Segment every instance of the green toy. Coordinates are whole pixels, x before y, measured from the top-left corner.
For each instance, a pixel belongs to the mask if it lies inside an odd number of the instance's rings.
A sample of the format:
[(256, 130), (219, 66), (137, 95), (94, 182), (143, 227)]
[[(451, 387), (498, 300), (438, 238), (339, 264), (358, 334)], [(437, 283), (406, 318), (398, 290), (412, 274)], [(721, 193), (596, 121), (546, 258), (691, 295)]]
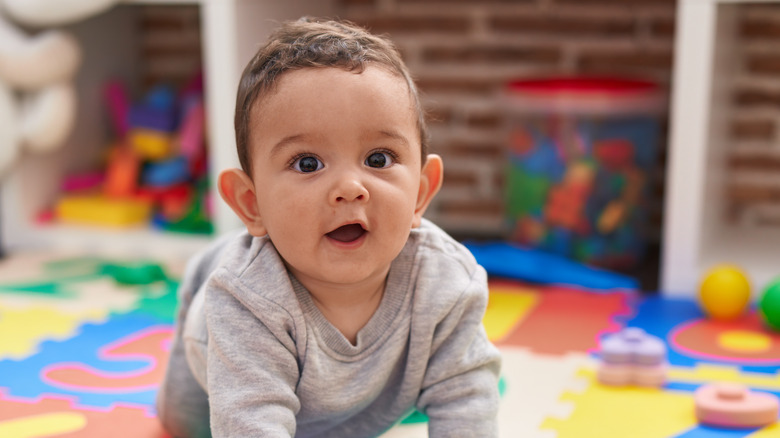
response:
[(766, 324), (775, 330), (780, 331), (780, 277), (777, 277), (771, 281), (764, 290), (759, 306), (762, 315)]
[(111, 260), (98, 257), (84, 257), (50, 262), (45, 265), (46, 271), (56, 277), (58, 282), (62, 282), (64, 278), (70, 281), (87, 281), (99, 277), (108, 276), (121, 285), (145, 285), (169, 279), (162, 265), (154, 262), (145, 260), (127, 261)]
[(127, 285), (144, 285), (167, 279), (164, 271), (161, 265), (149, 262), (126, 262), (122, 263), (107, 263), (102, 266), (101, 273), (112, 277), (117, 283)]

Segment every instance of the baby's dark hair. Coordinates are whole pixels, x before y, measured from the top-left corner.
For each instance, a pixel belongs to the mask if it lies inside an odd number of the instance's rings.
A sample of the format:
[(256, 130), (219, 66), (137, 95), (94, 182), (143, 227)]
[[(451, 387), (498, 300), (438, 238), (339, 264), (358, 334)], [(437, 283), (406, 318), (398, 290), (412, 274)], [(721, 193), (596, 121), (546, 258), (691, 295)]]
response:
[(296, 21), (286, 22), (269, 37), (268, 43), (261, 47), (243, 71), (238, 89), (234, 121), (238, 156), (243, 170), (251, 177), (251, 163), (249, 147), (249, 136), (250, 116), (256, 101), (274, 90), (279, 77), (286, 72), (306, 68), (334, 67), (358, 73), (370, 65), (382, 68), (406, 81), (418, 118), (417, 122), (421, 141), (422, 159), (425, 163), (429, 143), (426, 121), (417, 89), (408, 70), (395, 46), (386, 38), (374, 35), (352, 23), (341, 21), (324, 21), (306, 17)]

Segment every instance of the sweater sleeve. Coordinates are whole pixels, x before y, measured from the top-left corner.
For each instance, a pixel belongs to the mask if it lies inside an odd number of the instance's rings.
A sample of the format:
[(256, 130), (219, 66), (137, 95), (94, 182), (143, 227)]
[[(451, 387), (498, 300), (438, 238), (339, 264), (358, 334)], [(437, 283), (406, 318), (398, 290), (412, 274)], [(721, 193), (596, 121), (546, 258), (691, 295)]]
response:
[(488, 340), (482, 322), (487, 305), (488, 295), (486, 277), (483, 268), (478, 268), (470, 283), (435, 329), (430, 360), (425, 374), (421, 395), (418, 400), (418, 408), (429, 416), (429, 436), (433, 438), (454, 437), (497, 437), (498, 379), (500, 368), (500, 353)]
[[(299, 377), (294, 338), (294, 325), (282, 307), (269, 301), (263, 305), (264, 311), (260, 317), (252, 312), (232, 294), (227, 291), (232, 287), (244, 287), (239, 282), (230, 280), (227, 273), (222, 272), (206, 291), (208, 338), (207, 383), (209, 398), (212, 435), (218, 437), (291, 437), (295, 435), (296, 425), (296, 415), (300, 408), (300, 403), (295, 393), (295, 388)], [(253, 308), (257, 308), (257, 303), (253, 303)]]

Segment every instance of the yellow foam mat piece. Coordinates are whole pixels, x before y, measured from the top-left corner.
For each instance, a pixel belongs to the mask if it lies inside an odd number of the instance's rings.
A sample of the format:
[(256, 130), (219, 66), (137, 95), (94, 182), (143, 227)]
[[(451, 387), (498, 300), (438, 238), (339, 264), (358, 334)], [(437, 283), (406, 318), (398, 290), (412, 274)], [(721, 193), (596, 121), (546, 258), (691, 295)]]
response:
[(780, 424), (774, 422), (774, 424), (763, 428), (755, 433), (748, 435), (748, 438), (780, 438)]
[(36, 415), (10, 420), (0, 421), (0, 436), (7, 438), (33, 438), (51, 436), (58, 436), (62, 434), (76, 432), (84, 428), (87, 424), (87, 420), (84, 415), (72, 412), (54, 412), (44, 414)]
[(491, 287), (490, 292), (488, 306), (483, 321), (488, 337), (491, 341), (496, 342), (508, 335), (515, 326), (525, 318), (536, 305), (538, 301), (538, 294), (532, 289), (498, 287)]
[(548, 418), (542, 424), (541, 429), (554, 429), (557, 433), (557, 438), (596, 438), (615, 437), (652, 438), (675, 436), (698, 425), (695, 416), (693, 394), (654, 388), (646, 388), (633, 386), (615, 387), (600, 384), (596, 379), (594, 369), (580, 370), (580, 375), (588, 379), (591, 385), (581, 394), (567, 393), (562, 396), (561, 401), (573, 401), (576, 406), (568, 418)]
[(104, 320), (108, 314), (107, 310), (93, 310), (81, 313), (65, 313), (52, 308), (42, 307), (35, 307), (24, 309), (14, 309), (0, 304), (0, 333), (13, 333), (13, 336), (0, 336), (0, 359), (22, 359), (35, 353), (41, 340), (58, 339), (65, 339), (72, 336), (83, 323)]
[(708, 382), (721, 381), (741, 383), (755, 389), (780, 390), (780, 374), (754, 373), (740, 371), (735, 368), (727, 366), (711, 364), (699, 364), (692, 368), (681, 368), (673, 367), (669, 369), (667, 376), (669, 381), (681, 381), (693, 383), (703, 383)]

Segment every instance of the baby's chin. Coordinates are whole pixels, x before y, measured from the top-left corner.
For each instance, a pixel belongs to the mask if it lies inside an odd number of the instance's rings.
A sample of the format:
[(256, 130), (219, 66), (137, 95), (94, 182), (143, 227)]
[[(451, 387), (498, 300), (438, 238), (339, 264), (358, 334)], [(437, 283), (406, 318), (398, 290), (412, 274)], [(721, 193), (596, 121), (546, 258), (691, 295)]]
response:
[(373, 283), (379, 283), (384, 281), (390, 268), (390, 263), (376, 264), (367, 265), (363, 263), (344, 262), (340, 263), (328, 263), (325, 265), (319, 265), (317, 269), (312, 270), (296, 269), (288, 264), (288, 268), (304, 286), (308, 288), (320, 286), (326, 286), (330, 288), (357, 288), (367, 286)]

